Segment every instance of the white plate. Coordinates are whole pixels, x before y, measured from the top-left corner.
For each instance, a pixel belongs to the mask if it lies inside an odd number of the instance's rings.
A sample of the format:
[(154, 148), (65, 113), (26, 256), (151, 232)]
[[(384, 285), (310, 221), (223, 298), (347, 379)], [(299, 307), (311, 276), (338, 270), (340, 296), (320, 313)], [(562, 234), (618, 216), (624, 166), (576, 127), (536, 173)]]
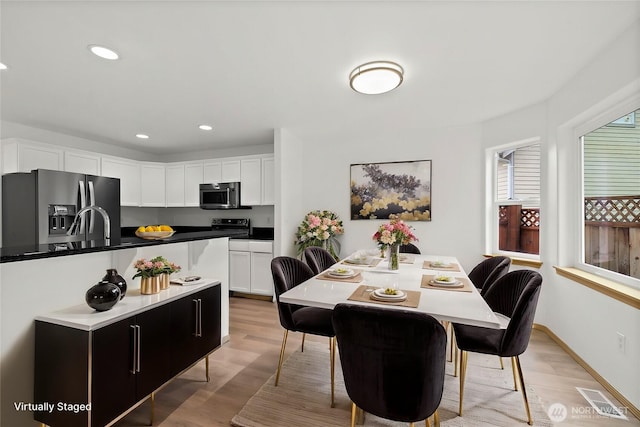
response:
[(395, 295), (393, 295), (385, 294), (384, 289), (380, 288), (382, 289), (377, 289), (372, 293), (376, 296), (381, 298), (390, 299), (401, 299), (406, 297), (406, 293), (400, 290), (397, 290)]
[(447, 262), (437, 261), (433, 261), (429, 264), (433, 267), (442, 268), (446, 268), (451, 267), (452, 264)]
[(334, 269), (328, 272), (329, 275), (334, 277), (347, 278), (352, 277), (356, 275), (355, 271), (351, 269), (340, 269), (341, 270), (345, 270), (344, 272), (340, 271), (336, 271), (339, 269)]
[(359, 265), (368, 265), (370, 264), (370, 260), (368, 258), (362, 257), (364, 258), (351, 258), (344, 260), (345, 263)]
[(462, 282), (458, 280), (450, 281), (443, 281), (433, 280), (433, 283), (439, 286), (459, 287), (463, 286), (463, 284)]

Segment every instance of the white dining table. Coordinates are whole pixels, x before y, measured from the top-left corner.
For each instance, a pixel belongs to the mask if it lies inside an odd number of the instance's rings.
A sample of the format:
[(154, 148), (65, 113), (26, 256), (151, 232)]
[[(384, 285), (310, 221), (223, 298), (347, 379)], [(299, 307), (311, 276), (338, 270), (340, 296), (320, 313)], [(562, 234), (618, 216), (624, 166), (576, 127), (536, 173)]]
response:
[[(318, 279), (321, 273), (282, 294), (279, 301), (286, 303), (330, 309), (340, 303), (346, 303), (375, 306), (387, 309), (397, 309), (424, 312), (439, 320), (498, 329), (505, 323), (500, 321), (484, 300), (477, 289), (473, 285), (471, 293), (447, 289), (421, 288), (422, 276), (427, 275), (445, 274), (457, 278), (467, 278), (464, 269), (455, 257), (449, 256), (402, 254), (406, 261), (399, 263), (399, 270), (389, 270), (388, 260), (383, 259), (375, 266), (352, 265), (345, 263), (350, 257), (329, 268), (347, 268), (361, 270), (362, 282), (356, 283), (335, 280)], [(421, 293), (417, 308), (387, 304), (380, 304), (374, 301), (368, 302), (347, 300), (360, 285), (366, 285), (372, 289), (379, 288), (396, 287), (401, 290), (417, 291)], [(457, 264), (460, 271), (450, 271), (443, 269), (423, 268), (424, 261), (440, 261), (445, 264)]]

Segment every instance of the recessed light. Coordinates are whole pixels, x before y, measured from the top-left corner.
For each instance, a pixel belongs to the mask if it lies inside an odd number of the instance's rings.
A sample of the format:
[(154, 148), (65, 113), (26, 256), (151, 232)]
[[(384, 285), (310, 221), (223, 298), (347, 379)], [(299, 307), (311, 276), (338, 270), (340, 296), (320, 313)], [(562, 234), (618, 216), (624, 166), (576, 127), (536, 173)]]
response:
[(102, 46), (96, 45), (89, 45), (88, 47), (91, 52), (96, 55), (104, 59), (112, 60), (116, 60), (120, 57), (119, 56), (116, 52), (108, 48)]
[(202, 125), (197, 126), (202, 130), (209, 131), (213, 129), (213, 127), (209, 125), (202, 124)]
[(142, 139), (149, 139), (149, 136), (145, 134), (136, 134), (136, 137)]
[(7, 67), (5, 64), (1, 63), (0, 64), (0, 70), (4, 70), (8, 68)]
[(375, 61), (360, 65), (353, 70), (349, 75), (350, 85), (352, 89), (360, 93), (367, 94), (381, 94), (392, 90), (399, 86), (403, 80), (404, 71), (402, 67), (394, 62), (386, 61)]

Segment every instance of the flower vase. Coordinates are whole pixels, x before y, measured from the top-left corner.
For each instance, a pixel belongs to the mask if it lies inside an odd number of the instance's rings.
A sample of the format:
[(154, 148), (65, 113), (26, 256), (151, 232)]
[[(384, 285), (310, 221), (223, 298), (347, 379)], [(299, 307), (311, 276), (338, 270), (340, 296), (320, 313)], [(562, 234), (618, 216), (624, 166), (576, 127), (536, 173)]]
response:
[(399, 245), (397, 244), (393, 244), (389, 246), (389, 263), (388, 265), (390, 270), (398, 270), (399, 268)]
[(91, 287), (85, 294), (85, 300), (89, 306), (97, 311), (106, 311), (111, 309), (121, 298), (121, 293), (120, 289), (116, 284), (103, 280)]
[(170, 285), (170, 274), (168, 273), (164, 273), (160, 275), (160, 289), (163, 290), (169, 289)]
[(145, 295), (156, 294), (160, 292), (160, 276), (152, 276), (148, 277), (142, 277), (141, 280), (140, 292)]
[(121, 294), (120, 299), (124, 298), (127, 290), (127, 285), (125, 279), (120, 275), (118, 273), (116, 269), (107, 269), (106, 272), (107, 273), (102, 279), (102, 281), (106, 281), (112, 283), (116, 285), (120, 288)]

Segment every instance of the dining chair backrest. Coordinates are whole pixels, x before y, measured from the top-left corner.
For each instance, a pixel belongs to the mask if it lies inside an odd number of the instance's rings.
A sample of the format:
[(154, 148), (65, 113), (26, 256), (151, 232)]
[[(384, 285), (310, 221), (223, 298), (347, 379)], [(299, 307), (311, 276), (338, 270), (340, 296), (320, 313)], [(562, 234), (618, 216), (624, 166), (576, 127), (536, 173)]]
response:
[(471, 271), (468, 276), (476, 288), (480, 289), (482, 295), (486, 292), (491, 284), (508, 272), (510, 267), (511, 261), (510, 257), (500, 256), (495, 256), (484, 260), (475, 266)]
[(399, 251), (401, 253), (422, 254), (419, 248), (413, 244), (410, 243), (401, 245), (400, 244)]
[(272, 259), (271, 264), (271, 269), (273, 278), (276, 300), (278, 307), (279, 316), (281, 325), (286, 329), (291, 330), (295, 330), (295, 326), (292, 317), (292, 313), (303, 307), (297, 305), (289, 304), (280, 302), (280, 295), (296, 286), (314, 276), (313, 271), (303, 262), (293, 257), (280, 256)]
[(320, 247), (312, 247), (305, 248), (304, 253), (304, 259), (307, 264), (315, 274), (317, 274), (325, 270), (333, 265), (337, 262), (330, 252)]
[(516, 270), (503, 276), (493, 283), (484, 296), (486, 302), (494, 312), (502, 314), (510, 319), (501, 343), (501, 356), (506, 357), (521, 355), (527, 348), (530, 338), (536, 309), (542, 283), (542, 276), (537, 272), (530, 270)]
[(446, 334), (441, 324), (428, 314), (342, 303), (335, 306), (333, 313), (333, 323), (338, 345), (346, 389), (351, 401), (365, 411), (390, 420), (410, 422), (426, 419), (434, 413), (440, 404), (444, 385)]

